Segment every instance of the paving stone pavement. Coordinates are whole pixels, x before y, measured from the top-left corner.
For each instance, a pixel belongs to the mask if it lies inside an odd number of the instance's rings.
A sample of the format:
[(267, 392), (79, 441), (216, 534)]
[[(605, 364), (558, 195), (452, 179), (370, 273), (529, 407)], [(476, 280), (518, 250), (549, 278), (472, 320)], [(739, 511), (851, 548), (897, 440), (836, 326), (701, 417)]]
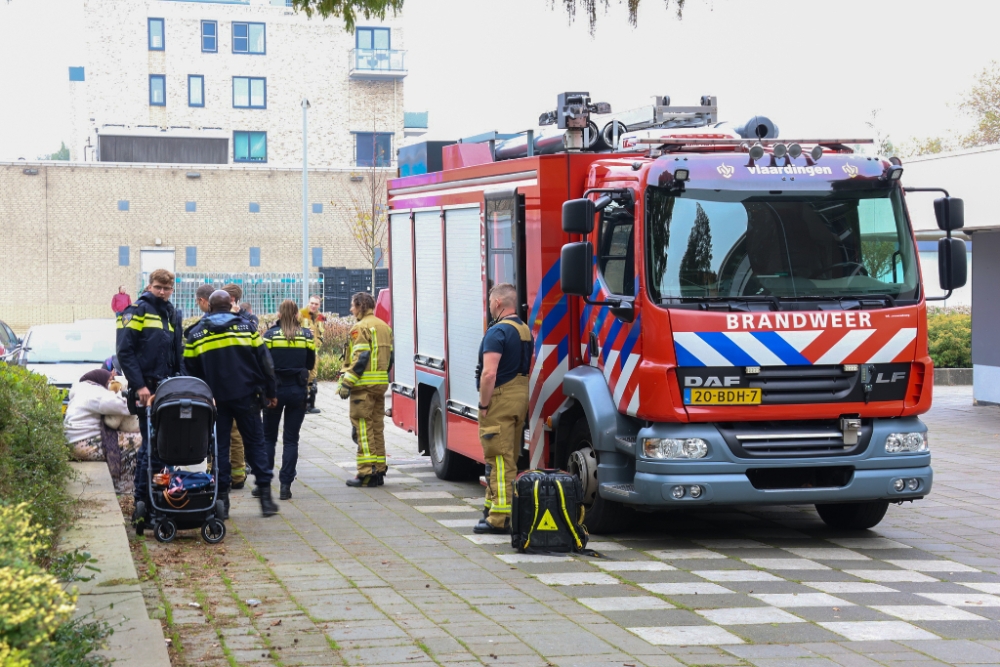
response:
[[(873, 530), (847, 533), (827, 529), (810, 506), (734, 507), (647, 516), (634, 532), (592, 539), (591, 546), (607, 558), (523, 556), (512, 552), (508, 539), (472, 535), (483, 493), (479, 484), (443, 482), (434, 477), (429, 459), (417, 456), (415, 437), (385, 423), (390, 472), (383, 488), (350, 489), (343, 482), (355, 473), (346, 405), (324, 384), (318, 404), (324, 412), (305, 419), (293, 500), (281, 502), (281, 516), (263, 519), (248, 491), (234, 495), (227, 558), (244, 549), (256, 560), (231, 587), (234, 599), (259, 598), (263, 604), (242, 630), (246, 651), (233, 649), (236, 661), (291, 665), (525, 665), (776, 665), (865, 667), (871, 665), (1000, 664), (1000, 408), (972, 406), (969, 387), (936, 388), (935, 407), (928, 416), (936, 477), (932, 494), (921, 502), (891, 507), (885, 520)], [(151, 551), (170, 547), (149, 543)]]

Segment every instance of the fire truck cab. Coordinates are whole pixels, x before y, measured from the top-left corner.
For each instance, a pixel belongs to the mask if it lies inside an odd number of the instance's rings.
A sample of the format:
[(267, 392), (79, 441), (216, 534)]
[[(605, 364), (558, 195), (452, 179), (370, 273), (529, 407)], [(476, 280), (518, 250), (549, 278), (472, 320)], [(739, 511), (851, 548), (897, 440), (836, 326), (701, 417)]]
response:
[[(483, 454), (478, 440), (476, 372), (479, 342), (488, 325), (487, 293), (495, 283), (512, 282), (520, 294), (520, 316), (532, 327), (535, 345), (522, 467), (564, 467), (584, 482), (590, 532), (605, 533), (626, 528), (639, 513), (712, 504), (814, 504), (823, 520), (834, 527), (867, 528), (880, 522), (890, 503), (923, 498), (934, 482), (926, 427), (917, 416), (930, 408), (934, 371), (926, 342), (926, 301), (898, 160), (859, 155), (847, 147), (864, 140), (778, 140), (772, 123), (757, 118), (739, 128), (717, 126), (713, 98), (703, 98), (701, 107), (671, 107), (663, 97), (638, 132), (615, 119), (600, 132), (590, 116), (610, 112), (583, 93), (566, 93), (543, 119), (558, 125), (561, 134), (501, 137), (443, 147), (442, 169), (390, 181), (390, 281), (396, 357), (391, 416), (398, 426), (413, 431), (442, 479), (478, 474)], [(965, 283), (965, 248), (950, 232), (962, 227), (962, 202), (946, 194), (934, 204), (944, 236), (939, 245), (941, 287), (948, 291)]]

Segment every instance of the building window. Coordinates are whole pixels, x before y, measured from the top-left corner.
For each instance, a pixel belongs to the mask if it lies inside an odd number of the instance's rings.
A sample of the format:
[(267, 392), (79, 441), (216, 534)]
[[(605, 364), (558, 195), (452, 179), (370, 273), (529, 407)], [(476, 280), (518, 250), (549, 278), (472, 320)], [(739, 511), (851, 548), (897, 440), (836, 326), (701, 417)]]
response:
[(312, 267), (323, 267), (323, 249), (320, 247), (312, 247)]
[(186, 266), (193, 267), (197, 265), (197, 248), (193, 246), (187, 246), (186, 249)]
[(356, 140), (356, 165), (366, 167), (376, 166), (381, 167), (391, 166), (392, 156), (391, 150), (392, 144), (392, 133), (366, 133), (360, 132), (355, 134)]
[(149, 104), (152, 106), (165, 106), (165, 75), (150, 75), (149, 80)]
[(234, 134), (234, 162), (267, 162), (267, 139), (266, 132), (259, 132), (237, 131)]
[(321, 203), (313, 203), (312, 206), (312, 212), (315, 214), (322, 214), (323, 210), (323, 204)]
[(81, 82), (85, 81), (85, 67), (69, 67), (69, 80), (72, 82)]
[(251, 267), (260, 267), (260, 247), (251, 247), (250, 250), (249, 263)]
[(129, 246), (118, 246), (118, 262), (119, 266), (129, 266), (130, 262), (130, 251)]
[(164, 19), (160, 18), (148, 18), (148, 49), (152, 51), (160, 51), (164, 50), (165, 43), (164, 38)]
[(232, 49), (233, 53), (258, 54), (265, 54), (266, 50), (265, 23), (256, 23), (234, 22), (232, 25), (232, 32), (233, 38)]
[(356, 33), (356, 48), (363, 50), (388, 50), (391, 48), (390, 35), (390, 29), (386, 28), (357, 28)]
[(262, 109), (266, 108), (266, 79), (257, 77), (233, 77), (233, 108), (247, 108)]
[(129, 201), (127, 200), (119, 200), (118, 203), (118, 210), (121, 211), (129, 211)]
[(188, 79), (189, 95), (189, 106), (194, 107), (205, 107), (204, 96), (204, 77), (201, 75), (189, 75)]
[(191, 213), (196, 212), (196, 201), (189, 201), (185, 203), (185, 211)]
[(202, 37), (202, 52), (213, 53), (217, 52), (218, 48), (218, 27), (216, 21), (201, 21)]
[(260, 204), (255, 202), (251, 202), (249, 205), (249, 212), (252, 213), (259, 213), (260, 211)]

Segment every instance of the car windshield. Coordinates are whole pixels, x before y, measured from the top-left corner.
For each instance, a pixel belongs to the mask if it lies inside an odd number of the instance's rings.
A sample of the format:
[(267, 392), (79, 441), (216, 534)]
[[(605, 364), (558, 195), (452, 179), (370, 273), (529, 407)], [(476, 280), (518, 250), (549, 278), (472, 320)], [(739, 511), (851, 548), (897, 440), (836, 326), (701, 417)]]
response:
[(85, 327), (47, 328), (31, 331), (25, 344), (29, 348), (25, 355), (25, 363), (100, 363), (115, 354), (115, 332), (113, 328), (99, 327)]
[(898, 187), (879, 192), (762, 194), (742, 192), (692, 191), (679, 194), (662, 188), (650, 188), (647, 216), (647, 271), (650, 294), (662, 304), (693, 299), (716, 299), (752, 297), (803, 298), (887, 296), (897, 300), (916, 299), (918, 287), (916, 258)]

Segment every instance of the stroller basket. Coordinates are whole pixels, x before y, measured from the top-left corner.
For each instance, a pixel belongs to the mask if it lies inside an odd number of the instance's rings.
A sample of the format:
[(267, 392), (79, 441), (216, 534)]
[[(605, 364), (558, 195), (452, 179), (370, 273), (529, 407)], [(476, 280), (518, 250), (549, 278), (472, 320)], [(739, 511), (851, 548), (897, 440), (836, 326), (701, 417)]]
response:
[(152, 408), (151, 431), (150, 443), (155, 456), (165, 464), (178, 466), (199, 464), (207, 458), (211, 447), (216, 414), (211, 390), (202, 380), (192, 377), (173, 377), (162, 382), (157, 389)]

